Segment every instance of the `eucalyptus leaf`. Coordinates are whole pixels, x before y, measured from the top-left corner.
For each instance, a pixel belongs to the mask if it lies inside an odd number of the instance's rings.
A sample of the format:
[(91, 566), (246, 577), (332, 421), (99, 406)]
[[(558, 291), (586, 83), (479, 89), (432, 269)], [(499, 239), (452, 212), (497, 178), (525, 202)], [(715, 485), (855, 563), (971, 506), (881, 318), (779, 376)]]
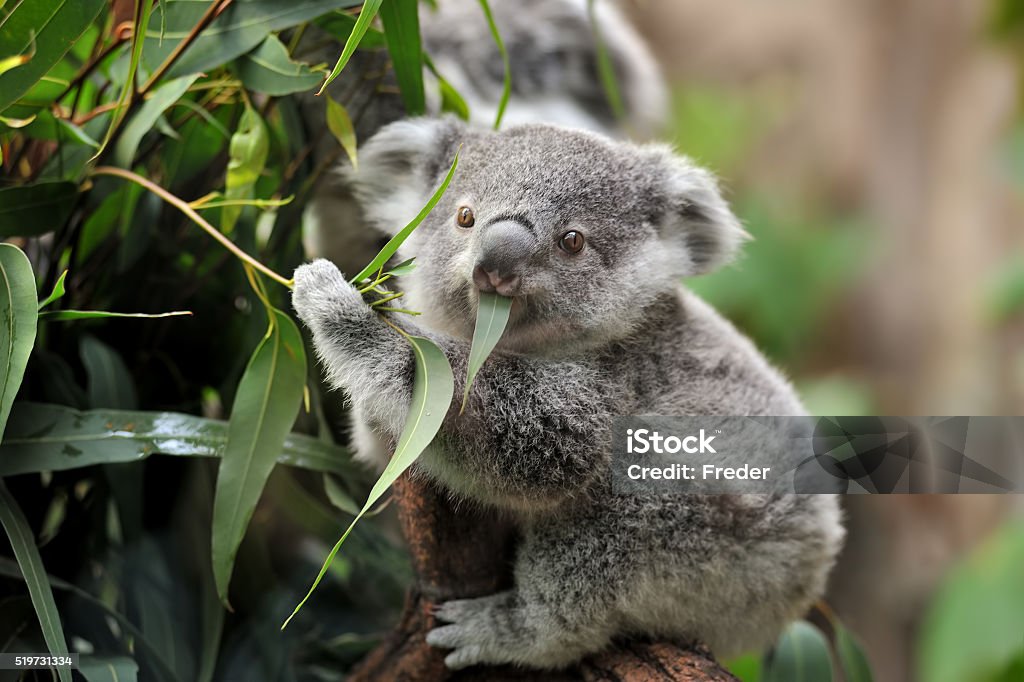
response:
[(138, 673), (138, 665), (134, 660), (126, 656), (101, 657), (97, 656), (80, 657), (78, 672), (89, 682), (136, 682)]
[[(13, 496), (9, 492), (4, 482), (0, 479), (0, 523), (4, 528), (25, 581), (43, 633), (49, 652), (54, 655), (68, 654), (68, 649), (62, 628), (60, 618), (40, 555), (36, 546), (32, 530)], [(56, 669), (61, 682), (71, 682), (72, 678), (70, 668), (58, 667)]]
[(827, 641), (822, 633), (806, 621), (798, 621), (791, 624), (784, 632), (777, 643), (764, 672), (763, 682), (831, 682), (833, 678), (831, 661)]
[(434, 208), (446, 190), (454, 175), (458, 165), (459, 154), (457, 151), (447, 175), (417, 216), (397, 234), (389, 240), (381, 250), (367, 266), (351, 280), (354, 284), (361, 282), (382, 268), (385, 264), (411, 234)]
[(40, 310), (46, 306), (63, 297), (66, 293), (64, 284), (68, 271), (64, 270), (58, 278), (50, 294), (38, 304), (37, 309)]
[[(59, 471), (101, 464), (140, 461), (154, 454), (191, 457), (221, 457), (228, 441), (228, 422), (173, 412), (126, 411), (105, 409), (83, 411), (63, 406), (18, 401), (12, 410), (6, 435), (0, 446), (0, 477), (47, 471)], [(309, 470), (351, 476), (358, 471), (346, 449), (303, 434), (290, 433), (276, 455), (276, 462)]]
[(465, 100), (455, 87), (449, 83), (438, 70), (428, 55), (424, 52), (423, 57), (425, 64), (437, 80), (441, 98), (441, 111), (453, 113), (463, 120), (468, 122), (470, 115), (469, 108)]
[[(252, 107), (246, 106), (236, 131), (231, 137), (229, 151), (230, 156), (227, 169), (225, 198), (231, 202), (252, 199), (255, 185), (265, 167), (270, 145), (269, 134), (266, 126), (259, 114)], [(231, 232), (242, 210), (242, 205), (230, 202), (222, 207), (220, 230), (225, 233)]]
[(77, 197), (78, 189), (76, 185), (70, 182), (45, 182), (0, 189), (0, 238), (14, 236), (37, 236), (62, 227), (70, 215)]
[(476, 375), (499, 341), (509, 321), (513, 299), (493, 293), (480, 292), (476, 322), (468, 362), (468, 368), (461, 409), (465, 409), (472, 383)]
[(15, 397), (21, 384), (30, 354), (35, 342), (38, 315), (35, 282), (31, 264), (24, 252), (12, 244), (0, 243), (0, 442), (4, 439), (5, 430)]
[(502, 59), (504, 72), (502, 93), (497, 110), (494, 125), (495, 130), (499, 130), (511, 93), (511, 67), (508, 53), (498, 27), (495, 22), (488, 0), (478, 0), (488, 25), (494, 41), (498, 49)]
[(177, 79), (164, 83), (155, 89), (149, 98), (143, 103), (125, 126), (113, 150), (113, 160), (116, 165), (126, 168), (130, 168), (143, 137), (152, 130), (160, 116), (185, 93), (198, 77), (194, 75)]
[(217, 477), (213, 517), (212, 548), (213, 566), (218, 595), (223, 603), (227, 604), (229, 583), (238, 548), (269, 475), (291, 430), (300, 406), (306, 378), (306, 358), (301, 334), (292, 319), (281, 311), (274, 310), (275, 317), (270, 330), (254, 352), (238, 386), (229, 424), (228, 439)]
[(425, 98), (423, 76), (423, 62), (417, 0), (389, 0), (381, 6), (380, 13), (384, 29), (384, 33), (396, 78), (407, 115), (416, 116), (425, 114)]
[(410, 466), (429, 445), (440, 428), (451, 404), (454, 392), (454, 381), (451, 367), (444, 353), (430, 339), (414, 336), (406, 336), (413, 350), (415, 362), (414, 384), (409, 412), (395, 451), (384, 471), (372, 488), (364, 505), (330, 552), (308, 592), (282, 625), (283, 630), (306, 603), (323, 578), (341, 547), (357, 523), (380, 498), (399, 476)]
[(257, 47), (237, 60), (234, 69), (239, 78), (247, 89), (273, 96), (280, 96), (310, 90), (317, 86), (322, 79), (322, 74), (312, 70), (307, 64), (294, 61), (290, 58), (286, 46), (272, 33)]
[(355, 130), (351, 119), (345, 107), (328, 95), (326, 107), (326, 121), (329, 130), (341, 145), (352, 163), (353, 168), (357, 168), (357, 143)]
[(873, 682), (873, 677), (867, 657), (861, 645), (849, 630), (836, 620), (832, 622), (835, 633), (835, 648), (839, 667), (843, 674), (845, 682)]
[(23, 0), (19, 2), (10, 2), (0, 30), (0, 59), (18, 56), (31, 56), (24, 64), (0, 73), (0, 113), (25, 94), (56, 65), (107, 4), (106, 0)]
[(137, 408), (138, 400), (133, 379), (120, 355), (109, 346), (90, 335), (86, 335), (80, 340), (79, 353), (88, 378), (87, 389), (89, 403), (92, 408), (109, 408), (130, 410)]
[(351, 33), (345, 44), (337, 62), (323, 83), (317, 94), (322, 94), (326, 88), (343, 70), (369, 28), (379, 9), (383, 0), (365, 0)]
[(94, 319), (117, 318), (152, 319), (192, 315), (191, 311), (176, 311), (152, 314), (144, 313), (123, 313), (104, 311), (60, 310), (58, 311), (44, 311), (38, 314), (40, 321), (64, 321)]

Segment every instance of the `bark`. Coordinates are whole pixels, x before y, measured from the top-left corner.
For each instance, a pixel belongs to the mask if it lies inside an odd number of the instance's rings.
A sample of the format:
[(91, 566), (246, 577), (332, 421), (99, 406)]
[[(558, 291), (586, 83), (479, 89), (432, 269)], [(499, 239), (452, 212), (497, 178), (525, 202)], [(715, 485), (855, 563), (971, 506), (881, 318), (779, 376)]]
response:
[(518, 681), (555, 682), (572, 681), (601, 682), (737, 682), (734, 677), (718, 665), (706, 649), (699, 646), (685, 647), (669, 642), (625, 642), (590, 658), (571, 669), (554, 674), (506, 667), (474, 668), (453, 673), (444, 668), (443, 653), (425, 644), (425, 635), (435, 624), (433, 612), (435, 605), (451, 599), (484, 596), (511, 586), (511, 568), (516, 536), (512, 523), (484, 510), (455, 510), (446, 496), (423, 478), (412, 478), (406, 473), (394, 485), (402, 531), (408, 542), (417, 579), (408, 592), (401, 620), (385, 640), (366, 657), (349, 676), (350, 682), (507, 682)]

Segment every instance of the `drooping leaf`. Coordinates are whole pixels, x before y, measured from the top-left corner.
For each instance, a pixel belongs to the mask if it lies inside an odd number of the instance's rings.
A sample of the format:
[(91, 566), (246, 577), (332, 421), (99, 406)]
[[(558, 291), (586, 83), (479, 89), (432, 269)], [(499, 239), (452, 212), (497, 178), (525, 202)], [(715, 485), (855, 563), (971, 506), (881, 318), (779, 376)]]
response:
[[(358, 5), (358, 0), (304, 0), (300, 2), (283, 2), (279, 0), (235, 0), (198, 36), (169, 70), (167, 76), (173, 78), (214, 69), (248, 52), (265, 40), (268, 34), (297, 25), (336, 9)], [(207, 9), (209, 3), (190, 0), (166, 0), (165, 30), (161, 39), (160, 17), (153, 17), (147, 31), (142, 61), (150, 72), (166, 59), (189, 34)]]
[[(229, 148), (230, 159), (227, 168), (225, 197), (230, 201), (247, 200), (252, 198), (255, 185), (265, 167), (269, 149), (269, 135), (266, 125), (255, 109), (247, 106), (239, 122), (238, 128), (231, 138)], [(242, 205), (232, 203), (222, 206), (220, 230), (225, 233), (231, 232), (242, 210)]]
[[(226, 446), (228, 437), (228, 422), (178, 413), (111, 410), (107, 409), (84, 411), (62, 406), (18, 401), (12, 411), (6, 435), (0, 446), (0, 477), (45, 471), (59, 471), (100, 464), (140, 461), (154, 454), (193, 457), (221, 457)], [(278, 463), (310, 470), (352, 476), (357, 472), (346, 449), (302, 434), (290, 433), (276, 456)]]
[[(32, 531), (20, 508), (2, 480), (0, 480), (0, 523), (4, 528), (25, 581), (40, 624), (44, 639), (51, 654), (56, 655), (67, 654), (68, 650), (59, 615)], [(56, 668), (61, 682), (71, 682), (72, 678), (70, 668)]]
[(322, 74), (312, 70), (309, 65), (291, 60), (285, 45), (272, 33), (258, 46), (238, 59), (233, 69), (247, 89), (273, 96), (280, 96), (310, 90), (317, 86), (322, 79)]
[(398, 249), (405, 240), (419, 225), (436, 205), (446, 190), (457, 168), (459, 156), (457, 151), (451, 166), (445, 178), (416, 217), (397, 234), (389, 240), (381, 250), (367, 266), (350, 281), (354, 283), (361, 282), (374, 273), (381, 269), (387, 261)]
[(425, 113), (425, 98), (423, 76), (423, 62), (417, 0), (389, 0), (381, 5), (380, 14), (384, 29), (384, 33), (403, 103), (408, 115), (417, 116)]
[(383, 473), (372, 488), (364, 505), (330, 552), (308, 592), (281, 627), (286, 627), (310, 597), (326, 573), (342, 545), (358, 522), (403, 472), (415, 461), (431, 442), (441, 426), (450, 406), (454, 392), (454, 379), (450, 365), (444, 353), (430, 340), (422, 337), (406, 336), (413, 349), (415, 361), (415, 376), (409, 412), (395, 451)]
[(268, 477), (281, 451), (299, 410), (306, 376), (306, 358), (301, 334), (290, 316), (275, 310), (275, 318), (270, 330), (254, 353), (239, 384), (229, 423), (228, 440), (217, 478), (213, 518), (212, 549), (214, 573), (219, 597), (226, 605), (230, 579), (237, 551)]
[(41, 310), (43, 308), (64, 296), (66, 292), (64, 284), (68, 271), (64, 270), (58, 278), (50, 294), (38, 304), (37, 309)]
[(831, 661), (827, 641), (820, 631), (805, 621), (798, 621), (791, 624), (781, 636), (765, 668), (763, 682), (831, 682), (833, 678)]
[(873, 682), (873, 677), (867, 657), (862, 647), (853, 634), (837, 620), (832, 622), (835, 632), (835, 647), (839, 668), (842, 672), (845, 682)]
[(0, 189), (0, 238), (14, 236), (36, 236), (62, 227), (69, 217), (74, 206), (78, 191), (76, 185), (70, 182), (47, 182)]
[(441, 97), (441, 111), (453, 113), (463, 120), (468, 122), (470, 115), (469, 107), (462, 96), (443, 76), (438, 70), (428, 55), (424, 52), (423, 56), (425, 64), (437, 80)]
[(317, 94), (322, 94), (326, 88), (343, 70), (355, 51), (381, 6), (383, 0), (365, 0), (351, 33), (336, 64), (323, 83)]
[(109, 408), (131, 410), (137, 407), (138, 400), (133, 380), (124, 362), (114, 349), (89, 334), (81, 338), (80, 347), (80, 355), (87, 374), (87, 388), (89, 401), (91, 408)]
[(503, 88), (496, 115), (494, 125), (495, 130), (499, 130), (511, 93), (511, 67), (508, 53), (489, 6), (488, 0), (478, 0), (487, 22), (491, 33), (502, 59), (504, 71)]
[(28, 359), (35, 342), (38, 311), (34, 275), (28, 258), (19, 248), (11, 244), (0, 243), (0, 442), (4, 437), (5, 429), (15, 397), (21, 384)]
[(326, 121), (329, 130), (341, 145), (352, 163), (353, 168), (357, 168), (357, 143), (355, 129), (346, 108), (328, 95), (326, 109)]
[(612, 61), (607, 49), (595, 11), (595, 0), (587, 0), (587, 9), (592, 33), (594, 37), (597, 54), (597, 62), (598, 72), (606, 98), (614, 116), (621, 121), (625, 119), (625, 107)]
[(17, 68), (10, 69), (0, 75), (0, 113), (6, 109), (23, 95), (56, 65), (75, 42), (85, 31), (106, 4), (106, 0), (23, 0), (17, 3), (10, 3), (0, 31), (0, 59), (16, 56), (31, 55), (27, 62)]
[(192, 316), (191, 311), (175, 311), (164, 313), (149, 314), (145, 313), (123, 313), (104, 311), (60, 310), (58, 311), (44, 311), (38, 314), (40, 321), (65, 321), (91, 319), (118, 318), (151, 319), (180, 316)]
[(121, 132), (113, 152), (113, 161), (116, 165), (126, 168), (130, 168), (143, 137), (153, 129), (159, 117), (175, 102), (181, 97), (198, 77), (194, 75), (166, 82), (155, 89), (150, 96), (139, 108)]
[(1024, 629), (1024, 523), (1018, 520), (1006, 524), (988, 538), (960, 565), (951, 572), (938, 592), (925, 616), (918, 644), (918, 678), (932, 682), (946, 682), (990, 679), (1012, 663), (1024, 650), (1021, 634)]
[[(356, 25), (358, 17), (342, 11), (334, 11), (314, 19), (314, 24), (334, 37), (338, 42), (343, 44), (348, 41)], [(370, 26), (366, 31), (357, 49), (362, 50), (378, 49), (386, 46), (386, 41), (382, 31)], [(351, 5), (358, 5), (360, 0), (355, 0)]]
[(465, 409), (473, 380), (480, 369), (499, 341), (508, 323), (513, 299), (493, 293), (480, 292), (477, 316), (468, 362), (468, 371), (462, 401), (461, 411)]
[(97, 656), (82, 656), (79, 661), (79, 673), (89, 682), (136, 682), (138, 673), (138, 665), (134, 660), (126, 656), (101, 657)]

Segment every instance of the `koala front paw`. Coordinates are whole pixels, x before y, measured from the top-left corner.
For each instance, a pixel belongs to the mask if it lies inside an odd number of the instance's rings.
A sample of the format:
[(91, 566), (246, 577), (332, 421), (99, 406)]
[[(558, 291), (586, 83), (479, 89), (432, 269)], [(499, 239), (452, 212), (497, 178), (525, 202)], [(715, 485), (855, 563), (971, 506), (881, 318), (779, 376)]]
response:
[(294, 286), (292, 294), (292, 304), (301, 320), (314, 330), (328, 319), (341, 319), (365, 316), (369, 311), (357, 289), (346, 280), (344, 276), (330, 260), (318, 259), (310, 263), (298, 267), (294, 274)]

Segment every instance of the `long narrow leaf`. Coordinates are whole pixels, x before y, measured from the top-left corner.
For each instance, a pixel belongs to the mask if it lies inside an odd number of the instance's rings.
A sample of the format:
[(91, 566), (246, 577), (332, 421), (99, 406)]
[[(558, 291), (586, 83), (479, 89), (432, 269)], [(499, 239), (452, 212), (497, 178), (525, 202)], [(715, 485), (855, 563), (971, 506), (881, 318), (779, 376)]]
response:
[(389, 240), (381, 250), (365, 268), (351, 280), (354, 284), (360, 282), (379, 270), (426, 217), (436, 205), (452, 180), (458, 164), (459, 152), (456, 153), (451, 166), (446, 176), (435, 192), (416, 217), (397, 234)]
[(180, 316), (192, 316), (191, 311), (176, 311), (155, 314), (139, 313), (123, 313), (104, 311), (62, 310), (58, 311), (44, 311), (38, 314), (40, 321), (64, 321), (90, 319), (117, 318), (151, 319)]
[[(19, 401), (14, 405), (5, 439), (0, 446), (0, 477), (46, 471), (59, 471), (101, 464), (140, 461), (154, 454), (190, 457), (221, 457), (228, 439), (228, 422), (178, 413), (111, 410), (105, 409), (82, 411), (63, 406)], [(306, 435), (290, 433), (276, 458), (279, 463), (319, 472), (332, 472), (347, 477), (359, 476), (360, 472), (346, 449)]]
[(355, 51), (381, 6), (383, 0), (366, 0), (363, 5), (358, 18), (338, 60), (331, 72), (325, 80), (317, 94), (322, 94), (327, 87), (343, 70)]
[(306, 358), (301, 334), (292, 319), (280, 311), (274, 310), (275, 319), (268, 334), (256, 349), (239, 384), (229, 424), (228, 440), (217, 478), (213, 517), (212, 548), (213, 566), (218, 595), (223, 603), (227, 604), (229, 583), (237, 551), (268, 477), (291, 429), (299, 409), (306, 378)]
[(764, 682), (831, 682), (833, 678), (831, 661), (827, 642), (821, 632), (809, 623), (804, 621), (798, 621), (791, 624), (782, 635), (777, 644), (765, 671)]
[[(0, 523), (4, 528), (29, 591), (32, 602), (39, 620), (44, 639), (51, 654), (56, 655), (68, 654), (68, 650), (54, 598), (31, 530), (26, 519), (4, 483), (0, 479)], [(61, 682), (71, 682), (72, 678), (70, 668), (58, 667), (57, 671)]]
[(380, 14), (384, 28), (384, 32), (403, 103), (407, 114), (412, 116), (425, 114), (425, 98), (423, 76), (423, 62), (417, 0), (389, 0), (381, 6)]
[(12, 244), (0, 243), (0, 440), (3, 436), (5, 428), (14, 400), (22, 381), (29, 356), (35, 341), (38, 312), (34, 275), (28, 258), (21, 250)]
[(618, 82), (618, 78), (616, 74), (602, 34), (600, 24), (596, 15), (595, 0), (587, 0), (587, 9), (592, 33), (594, 37), (597, 51), (597, 63), (599, 75), (608, 103), (616, 119), (622, 122), (625, 118), (625, 108)]
[(501, 56), (504, 70), (503, 89), (496, 115), (494, 125), (495, 130), (499, 130), (511, 93), (511, 67), (508, 53), (498, 28), (495, 22), (487, 0), (478, 0), (484, 14), (493, 38)]
[(61, 298), (65, 295), (65, 281), (68, 271), (64, 270), (56, 282), (50, 294), (38, 304), (37, 309), (40, 310), (51, 303)]
[(431, 340), (421, 337), (407, 336), (415, 357), (415, 377), (409, 413), (395, 451), (386, 468), (371, 490), (362, 508), (330, 552), (309, 590), (282, 626), (283, 630), (308, 600), (326, 573), (342, 545), (358, 522), (402, 473), (409, 467), (430, 443), (440, 428), (450, 406), (454, 392), (454, 381), (450, 364), (441, 350)]
[(482, 292), (479, 299), (476, 324), (473, 336), (469, 358), (467, 375), (460, 412), (465, 409), (472, 383), (477, 373), (500, 339), (507, 325), (510, 316), (513, 299), (493, 293)]

